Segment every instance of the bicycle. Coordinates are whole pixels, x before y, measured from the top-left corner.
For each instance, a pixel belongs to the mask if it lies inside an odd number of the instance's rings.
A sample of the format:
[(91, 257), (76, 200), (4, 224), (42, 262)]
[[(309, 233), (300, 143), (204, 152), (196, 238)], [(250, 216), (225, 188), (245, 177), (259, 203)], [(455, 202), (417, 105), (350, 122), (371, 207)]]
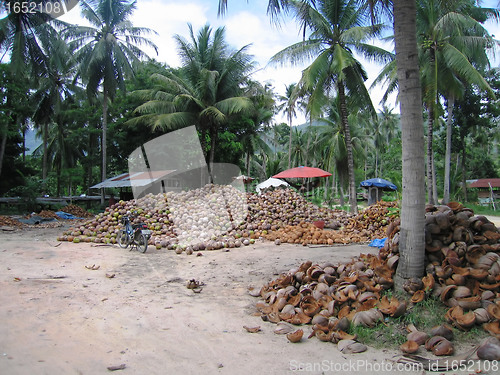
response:
[(120, 230), (117, 240), (118, 243), (121, 248), (126, 248), (130, 245), (132, 250), (134, 246), (136, 247), (139, 252), (145, 253), (147, 249), (148, 245), (149, 238), (151, 237), (152, 231), (147, 229), (147, 224), (143, 223), (131, 224), (130, 220), (128, 216), (123, 216), (121, 220), (122, 223), (125, 227), (125, 229)]

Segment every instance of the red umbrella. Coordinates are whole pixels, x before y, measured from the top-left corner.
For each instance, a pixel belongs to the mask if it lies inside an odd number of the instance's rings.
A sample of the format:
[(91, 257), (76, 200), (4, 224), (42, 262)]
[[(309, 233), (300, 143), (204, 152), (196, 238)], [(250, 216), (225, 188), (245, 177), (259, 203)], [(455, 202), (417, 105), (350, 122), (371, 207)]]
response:
[(289, 169), (272, 176), (274, 178), (302, 178), (323, 177), (327, 177), (332, 175), (332, 174), (319, 168), (307, 167), (301, 166), (295, 168)]

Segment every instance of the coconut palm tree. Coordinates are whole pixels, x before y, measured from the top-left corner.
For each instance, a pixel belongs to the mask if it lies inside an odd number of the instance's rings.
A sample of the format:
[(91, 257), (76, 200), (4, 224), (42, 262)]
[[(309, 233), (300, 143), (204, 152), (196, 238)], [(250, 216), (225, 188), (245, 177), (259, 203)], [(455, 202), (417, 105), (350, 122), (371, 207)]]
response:
[[(239, 140), (243, 145), (246, 155), (245, 164), (246, 174), (250, 177), (250, 160), (257, 150), (261, 151), (262, 156), (270, 154), (271, 149), (262, 136), (267, 129), (274, 114), (274, 94), (269, 84), (263, 85), (256, 81), (249, 80), (245, 89), (245, 93), (251, 100), (253, 104), (252, 109), (248, 111), (242, 117), (244, 125), (241, 130), (243, 131), (239, 136)], [(265, 170), (266, 159), (264, 156), (263, 161)]]
[[(35, 12), (15, 11), (15, 7), (23, 5), (21, 2), (13, 0), (6, 0), (0, 5), (8, 15), (0, 20), (0, 52), (2, 56), (1, 61), (6, 54), (10, 54), (11, 68), (15, 75), (24, 74), (30, 71), (37, 75), (43, 73), (47, 60), (47, 55), (39, 38), (46, 36), (54, 31), (52, 24), (57, 24), (62, 25), (61, 21), (54, 21), (50, 14), (41, 12)], [(49, 2), (49, 0), (39, 0), (35, 3), (43, 4)]]
[[(152, 47), (157, 53), (157, 46), (144, 36), (154, 32), (147, 28), (133, 27), (130, 19), (136, 7), (136, 1), (120, 0), (89, 0), (80, 2), (83, 16), (92, 26), (76, 26), (68, 27), (65, 32), (65, 37), (71, 41), (70, 46), (75, 52), (75, 57), (80, 65), (78, 74), (84, 80), (89, 98), (94, 99), (102, 92), (102, 134), (101, 141), (102, 163), (102, 180), (106, 180), (107, 152), (107, 118), (109, 101), (114, 99), (117, 89), (125, 90), (124, 78), (134, 76), (134, 64), (147, 56), (140, 46)], [(104, 202), (104, 188), (101, 192), (101, 202)]]
[(35, 126), (41, 127), (43, 152), (42, 155), (42, 178), (44, 185), (47, 179), (48, 163), (49, 126), (54, 125), (60, 122), (60, 115), (64, 108), (64, 103), (69, 100), (75, 91), (80, 89), (74, 83), (74, 78), (76, 71), (76, 63), (71, 54), (65, 41), (54, 34), (47, 40), (42, 40), (49, 57), (46, 62), (44, 75), (38, 78), (38, 88), (33, 94), (31, 99), (34, 105), (33, 121), (35, 122)]
[[(471, 16), (472, 11), (470, 1), (458, 0), (449, 1), (439, 0), (425, 0), (417, 3), (417, 28), (419, 37), (423, 87), (424, 91), (424, 101), (428, 110), (427, 161), (428, 199), (431, 204), (435, 203), (437, 199), (435, 185), (432, 141), (433, 137), (433, 125), (440, 110), (439, 93), (444, 91), (453, 84), (454, 76), (459, 79), (470, 84), (474, 84), (484, 90), (493, 91), (472, 63), (472, 58), (477, 62), (476, 68), (489, 63), (485, 50), (491, 44), (492, 39), (482, 25)], [(494, 16), (499, 13), (493, 12), (483, 13)], [(445, 82), (443, 78), (449, 78)]]
[[(414, 0), (399, 0), (395, 2), (388, 0), (367, 0), (368, 8), (372, 19), (372, 23), (376, 23), (378, 17), (388, 15), (393, 18), (398, 79), (402, 137), (404, 145), (403, 150), (403, 193), (401, 213), (401, 235), (399, 245), (400, 258), (395, 278), (395, 285), (398, 290), (402, 290), (402, 286), (405, 280), (414, 277), (422, 277), (424, 270), (424, 219), (425, 209), (424, 164), (423, 121), (421, 107), (421, 88), (419, 74), (416, 23), (416, 5)], [(288, 0), (269, 0), (268, 12), (273, 16), (287, 6)], [(222, 15), (227, 7), (227, 0), (219, 0), (219, 10)]]
[(372, 26), (362, 26), (365, 21), (363, 9), (359, 7), (359, 2), (354, 0), (346, 1), (339, 0), (331, 1), (321, 0), (315, 1), (315, 5), (300, 1), (290, 0), (287, 7), (302, 26), (304, 31), (310, 30), (310, 34), (307, 39), (284, 49), (271, 58), (271, 62), (278, 63), (290, 62), (293, 64), (313, 59), (311, 65), (304, 70), (299, 84), (304, 92), (309, 93), (313, 101), (334, 91), (338, 93), (340, 104), (340, 117), (346, 141), (349, 170), (349, 201), (352, 212), (357, 212), (356, 193), (356, 188), (354, 176), (354, 163), (351, 138), (348, 120), (347, 95), (364, 103), (375, 112), (371, 103), (370, 97), (363, 82), (367, 77), (361, 65), (354, 55), (354, 51), (358, 52), (371, 59), (377, 59), (385, 62), (391, 55), (382, 49), (366, 43), (370, 39), (380, 34), (383, 27), (380, 23)]
[[(228, 123), (230, 116), (253, 109), (252, 101), (244, 93), (244, 86), (253, 67), (252, 59), (246, 52), (248, 45), (236, 51), (232, 51), (225, 41), (225, 30), (222, 26), (213, 32), (210, 26), (206, 25), (195, 35), (191, 25), (188, 24), (191, 38), (190, 42), (178, 35), (175, 36), (183, 66), (177, 71), (168, 73), (164, 75), (157, 74), (152, 77), (158, 85), (153, 89), (137, 91), (136, 94), (146, 102), (135, 110), (140, 116), (130, 121), (130, 124), (144, 123), (153, 129), (172, 130), (195, 124), (200, 134), (201, 146), (209, 165), (213, 164), (218, 130)], [(210, 144), (206, 144), (209, 137)]]
[(285, 112), (286, 116), (290, 129), (289, 136), (288, 159), (288, 169), (292, 168), (291, 167), (291, 153), (292, 131), (291, 133), (293, 117), (296, 117), (296, 99), (297, 101), (296, 92), (296, 83), (291, 83), (293, 84), (286, 85), (285, 91), (285, 95), (280, 95), (278, 99), (280, 103), (277, 108), (279, 112)]

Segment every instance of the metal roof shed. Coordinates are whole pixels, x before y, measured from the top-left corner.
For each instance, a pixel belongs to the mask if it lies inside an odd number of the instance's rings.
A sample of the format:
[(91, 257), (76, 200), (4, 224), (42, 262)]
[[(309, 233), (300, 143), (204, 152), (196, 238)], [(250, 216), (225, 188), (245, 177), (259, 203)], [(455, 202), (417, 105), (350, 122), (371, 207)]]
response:
[(90, 187), (94, 189), (107, 188), (119, 188), (137, 186), (144, 187), (163, 179), (168, 175), (176, 171), (174, 170), (165, 170), (163, 171), (140, 172), (132, 173), (125, 173), (112, 177), (101, 182)]

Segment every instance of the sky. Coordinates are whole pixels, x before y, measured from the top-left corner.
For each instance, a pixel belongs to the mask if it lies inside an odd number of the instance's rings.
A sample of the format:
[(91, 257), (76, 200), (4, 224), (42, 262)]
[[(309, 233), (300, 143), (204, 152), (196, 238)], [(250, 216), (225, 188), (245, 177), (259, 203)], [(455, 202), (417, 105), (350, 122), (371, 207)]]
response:
[[(238, 49), (250, 43), (248, 51), (258, 63), (256, 70), (251, 77), (259, 82), (272, 84), (278, 94), (284, 95), (286, 85), (298, 82), (302, 71), (306, 66), (271, 66), (267, 63), (272, 56), (286, 47), (301, 40), (298, 27), (294, 21), (290, 19), (284, 20), (279, 28), (272, 24), (266, 12), (268, 0), (228, 0), (228, 9), (224, 17), (217, 16), (218, 0), (137, 0), (136, 9), (131, 19), (134, 26), (147, 27), (155, 31), (157, 35), (152, 34), (148, 37), (158, 46), (158, 55), (151, 49), (143, 48), (150, 56), (173, 67), (181, 66), (173, 36), (177, 34), (189, 39), (188, 23), (192, 24), (195, 33), (207, 23), (214, 29), (220, 26), (224, 26), (226, 30), (226, 40), (233, 48)], [(367, 88), (381, 70), (381, 65), (365, 61), (359, 57), (368, 74)], [(80, 9), (77, 6), (59, 19), (75, 24), (85, 24), (80, 15)], [(379, 102), (383, 93), (383, 87), (377, 87), (370, 91), (374, 105), (379, 107)], [(500, 38), (500, 26), (490, 22), (487, 27), (490, 33)], [(494, 7), (498, 5), (498, 0), (482, 1), (482, 7)], [(294, 121), (294, 126), (305, 122), (304, 114), (299, 114)], [(274, 119), (278, 122), (286, 121), (284, 116), (278, 116)], [(500, 60), (497, 55), (494, 61), (494, 66), (499, 66)], [(383, 47), (392, 51), (392, 45), (388, 43)], [(394, 108), (394, 96), (388, 106)], [(397, 107), (393, 112), (400, 112)], [(376, 44), (381, 46), (380, 42)]]

